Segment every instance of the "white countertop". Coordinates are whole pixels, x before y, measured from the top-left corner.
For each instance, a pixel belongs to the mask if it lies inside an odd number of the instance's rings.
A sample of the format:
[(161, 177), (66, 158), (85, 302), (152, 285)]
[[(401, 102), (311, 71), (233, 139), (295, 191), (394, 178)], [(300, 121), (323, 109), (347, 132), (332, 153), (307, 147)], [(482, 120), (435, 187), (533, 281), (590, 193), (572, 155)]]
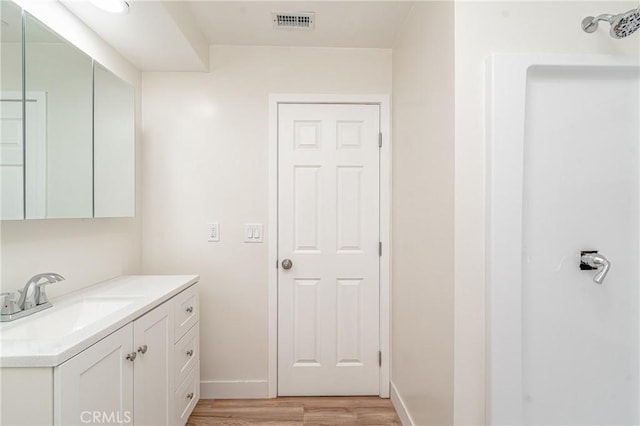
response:
[(0, 324), (0, 367), (54, 367), (64, 362), (113, 332), (151, 310), (200, 280), (198, 275), (168, 276), (124, 276), (100, 283), (52, 300), (53, 307), (15, 321)]

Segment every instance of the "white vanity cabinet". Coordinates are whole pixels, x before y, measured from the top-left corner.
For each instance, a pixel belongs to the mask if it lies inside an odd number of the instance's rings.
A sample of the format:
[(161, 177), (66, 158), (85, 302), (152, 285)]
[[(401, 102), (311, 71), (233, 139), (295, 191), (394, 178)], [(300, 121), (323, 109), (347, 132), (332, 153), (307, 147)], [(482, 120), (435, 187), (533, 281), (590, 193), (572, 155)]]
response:
[(95, 423), (93, 416), (100, 419), (99, 423), (111, 423), (141, 425), (184, 425), (199, 398), (199, 350), (198, 346), (199, 314), (197, 286), (192, 286), (89, 348), (56, 368), (54, 374), (55, 401), (54, 406), (54, 423), (60, 425), (85, 424), (89, 418)]
[(95, 344), (73, 358), (54, 369), (54, 423), (60, 425), (72, 425), (94, 422), (94, 416), (105, 417), (114, 415), (114, 423), (121, 420), (126, 423), (133, 410), (134, 365), (125, 359), (132, 349), (133, 324), (128, 324)]
[(174, 297), (173, 302), (175, 319), (174, 323), (175, 327), (174, 360), (174, 364), (171, 369), (174, 378), (175, 390), (173, 399), (175, 423), (181, 426), (186, 423), (200, 396), (199, 329), (199, 298), (197, 287), (193, 286)]
[(170, 406), (174, 391), (173, 371), (174, 339), (173, 301), (169, 301), (133, 322), (133, 348), (136, 356), (132, 363), (134, 367), (133, 397), (134, 405), (133, 424), (138, 425), (158, 425), (173, 424), (173, 412)]
[[(151, 306), (109, 334), (52, 368), (3, 368), (2, 372), (16, 379), (2, 380), (2, 390), (15, 389), (17, 393), (10, 399), (2, 398), (2, 420), (17, 424), (82, 425), (87, 424), (140, 425), (169, 425), (184, 426), (199, 398), (199, 307), (198, 286), (194, 283), (158, 305)], [(40, 407), (52, 406), (51, 416), (47, 420), (46, 411), (32, 421), (19, 413), (8, 412), (18, 403), (37, 388), (50, 386), (51, 391), (48, 404), (46, 393), (40, 398)], [(12, 385), (28, 377), (23, 372), (42, 372), (17, 389)]]

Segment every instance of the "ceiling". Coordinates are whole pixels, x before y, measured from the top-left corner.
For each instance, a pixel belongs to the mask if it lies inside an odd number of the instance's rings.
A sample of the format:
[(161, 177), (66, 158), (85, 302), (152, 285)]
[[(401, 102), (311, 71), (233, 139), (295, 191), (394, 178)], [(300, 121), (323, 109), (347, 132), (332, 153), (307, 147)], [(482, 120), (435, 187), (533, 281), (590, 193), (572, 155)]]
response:
[[(398, 27), (403, 23), (411, 6), (410, 2), (351, 2), (325, 1), (295, 2), (291, 1), (269, 2), (229, 2), (199, 1), (189, 3), (189, 7), (200, 29), (210, 44), (219, 44), (336, 47), (391, 48)], [(272, 23), (272, 11), (285, 12), (315, 12), (315, 29), (310, 31), (290, 29), (274, 29)]]
[(97, 8), (89, 1), (60, 0), (62, 4), (139, 69), (143, 71), (205, 71), (208, 67), (208, 43), (198, 29), (185, 4), (177, 2), (151, 1), (129, 1), (129, 13), (122, 15), (109, 13)]
[[(22, 30), (22, 10), (17, 4), (7, 1), (1, 1), (0, 6), (1, 26), (0, 41), (2, 44), (9, 43), (20, 43), (23, 37)], [(27, 14), (25, 32), (26, 43), (65, 43), (64, 39), (51, 30), (31, 15)]]
[[(147, 1), (135, 0), (129, 1), (130, 11), (125, 15), (110, 14), (98, 9), (90, 1), (60, 0), (62, 4), (142, 71), (204, 71), (208, 69), (208, 44), (279, 46), (386, 48), (392, 47), (396, 32), (403, 23), (412, 6), (412, 1), (241, 1)], [(286, 12), (315, 12), (315, 30), (273, 29), (271, 11)]]

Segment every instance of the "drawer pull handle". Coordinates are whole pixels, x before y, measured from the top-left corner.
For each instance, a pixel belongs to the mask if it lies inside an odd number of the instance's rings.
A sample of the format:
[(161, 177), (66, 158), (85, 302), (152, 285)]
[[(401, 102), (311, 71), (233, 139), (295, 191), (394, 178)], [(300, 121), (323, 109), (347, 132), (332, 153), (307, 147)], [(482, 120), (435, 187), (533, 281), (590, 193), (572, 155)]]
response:
[(186, 354), (186, 355), (190, 357), (193, 356), (194, 352), (194, 351), (195, 350), (191, 349), (187, 351)]
[(191, 400), (192, 399), (194, 398), (194, 394), (193, 392), (189, 392), (191, 393), (187, 394), (187, 398)]
[(137, 351), (142, 354), (145, 354), (147, 352), (148, 348), (147, 344), (142, 346), (138, 347)]
[(133, 352), (126, 355), (126, 359), (132, 362), (135, 360), (137, 355), (136, 352)]
[(193, 306), (190, 306), (186, 308), (186, 312), (188, 313), (192, 313), (194, 309)]

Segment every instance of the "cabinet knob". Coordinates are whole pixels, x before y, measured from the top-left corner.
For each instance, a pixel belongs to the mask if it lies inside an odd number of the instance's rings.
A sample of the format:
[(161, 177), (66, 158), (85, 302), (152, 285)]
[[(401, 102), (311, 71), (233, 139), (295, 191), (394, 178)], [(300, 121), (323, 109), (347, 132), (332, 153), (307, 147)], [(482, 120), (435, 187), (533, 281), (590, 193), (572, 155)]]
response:
[(188, 313), (192, 313), (194, 309), (193, 306), (190, 306), (186, 308), (186, 312)]
[(132, 362), (135, 360), (137, 355), (136, 352), (133, 352), (126, 355), (126, 359)]
[(142, 354), (144, 354), (146, 353), (148, 348), (147, 345), (143, 345), (143, 346), (138, 347), (137, 351)]
[(193, 399), (194, 398), (194, 394), (193, 392), (189, 392), (191, 393), (187, 394), (187, 398), (189, 399)]
[(186, 354), (186, 355), (190, 357), (193, 356), (194, 352), (194, 351), (195, 350), (191, 349), (187, 351)]

